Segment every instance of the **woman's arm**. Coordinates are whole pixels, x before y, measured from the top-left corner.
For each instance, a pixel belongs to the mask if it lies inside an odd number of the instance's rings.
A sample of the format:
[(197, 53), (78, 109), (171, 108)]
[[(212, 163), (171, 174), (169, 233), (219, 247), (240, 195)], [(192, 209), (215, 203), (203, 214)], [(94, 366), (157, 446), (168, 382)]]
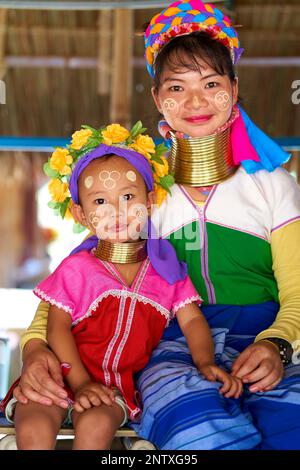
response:
[(268, 338), (278, 338), (286, 340), (291, 344), (300, 338), (300, 221), (296, 221), (273, 232), (271, 240), (271, 245), (273, 260), (273, 270), (278, 286), (279, 293), (280, 309), (273, 324), (267, 329), (261, 332), (255, 339), (255, 343), (249, 346), (243, 351), (233, 365), (233, 374), (243, 379), (244, 382), (253, 383), (250, 387), (250, 392), (264, 391), (268, 391), (276, 387), (282, 379), (284, 374), (284, 369), (281, 362), (278, 348), (273, 344), (261, 340)]
[(259, 334), (255, 340), (256, 342), (263, 339), (273, 337), (281, 338), (286, 340), (291, 344), (295, 341), (300, 339), (300, 221), (296, 221), (273, 232), (271, 240), (271, 245), (273, 261), (273, 270), (278, 286), (279, 294), (280, 308), (275, 321), (270, 327)]
[(68, 403), (66, 400), (67, 394), (63, 387), (63, 381), (59, 362), (53, 353), (48, 348), (46, 340), (46, 332), (49, 304), (42, 301), (39, 305), (34, 318), (29, 328), (23, 335), (21, 339), (21, 346), (23, 350), (23, 366), (19, 384), (14, 390), (14, 397), (21, 403), (26, 404), (30, 400), (41, 404), (50, 406), (54, 404), (63, 408), (68, 408)]
[[(20, 342), (21, 350), (25, 355), (25, 345), (33, 339), (40, 340), (40, 344), (42, 342), (46, 343), (47, 341), (46, 337), (47, 319), (48, 321), (49, 304), (43, 301), (41, 301), (38, 306), (37, 310), (33, 319), (29, 327), (22, 336)], [(22, 359), (25, 359), (24, 355)]]

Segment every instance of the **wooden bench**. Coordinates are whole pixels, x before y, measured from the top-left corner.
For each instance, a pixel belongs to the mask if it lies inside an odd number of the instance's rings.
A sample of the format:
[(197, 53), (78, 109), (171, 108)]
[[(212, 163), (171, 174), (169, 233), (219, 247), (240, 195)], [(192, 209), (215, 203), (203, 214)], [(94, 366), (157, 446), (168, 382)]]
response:
[[(0, 440), (0, 450), (17, 450), (15, 435), (15, 430), (14, 426), (7, 421), (4, 417), (0, 417), (0, 435), (4, 435)], [(116, 432), (115, 437), (124, 438), (138, 438), (137, 434), (132, 429), (126, 428), (121, 428)], [(59, 430), (58, 436), (65, 436), (74, 437), (74, 430), (75, 429), (71, 428), (64, 427)], [(133, 443), (132, 450), (136, 450)], [(143, 441), (137, 440), (136, 444), (137, 443)]]

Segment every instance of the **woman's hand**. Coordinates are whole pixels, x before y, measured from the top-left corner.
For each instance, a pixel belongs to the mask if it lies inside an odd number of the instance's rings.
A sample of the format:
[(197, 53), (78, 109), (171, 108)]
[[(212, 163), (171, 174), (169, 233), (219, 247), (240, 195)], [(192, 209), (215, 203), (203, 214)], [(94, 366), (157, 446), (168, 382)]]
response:
[(115, 396), (114, 391), (101, 384), (90, 381), (85, 383), (76, 391), (75, 395), (75, 399), (74, 408), (77, 412), (81, 413), (86, 410), (94, 406), (100, 406), (102, 403), (111, 406), (115, 400)]
[(234, 363), (232, 369), (232, 376), (240, 378), (244, 383), (253, 383), (249, 388), (250, 392), (262, 392), (271, 390), (277, 386), (281, 381), (284, 374), (284, 370), (277, 347), (271, 343), (262, 340), (248, 346), (239, 356)]
[(37, 339), (33, 339), (27, 343), (24, 349), (23, 368), (19, 384), (14, 390), (13, 395), (20, 403), (25, 404), (30, 400), (41, 404), (50, 406), (54, 404), (63, 408), (68, 408), (67, 393), (64, 389), (64, 385), (61, 372), (60, 364), (56, 357), (48, 348), (45, 342)]
[(208, 380), (213, 382), (218, 381), (223, 383), (223, 385), (220, 389), (219, 392), (223, 394), (227, 398), (233, 397), (237, 399), (241, 394), (243, 390), (243, 386), (242, 382), (239, 378), (231, 376), (225, 371), (216, 365), (212, 364), (203, 366), (198, 369), (201, 374)]

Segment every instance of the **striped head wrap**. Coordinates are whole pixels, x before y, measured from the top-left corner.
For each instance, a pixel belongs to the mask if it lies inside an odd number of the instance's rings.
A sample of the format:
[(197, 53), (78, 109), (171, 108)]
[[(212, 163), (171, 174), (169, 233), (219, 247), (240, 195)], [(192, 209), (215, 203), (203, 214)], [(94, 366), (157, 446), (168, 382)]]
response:
[(212, 4), (208, 3), (204, 4), (201, 0), (181, 0), (173, 3), (167, 8), (153, 17), (145, 33), (145, 56), (147, 64), (147, 69), (150, 75), (154, 78), (154, 63), (157, 55), (165, 44), (175, 37), (192, 33), (198, 31), (204, 31), (216, 40), (220, 42), (228, 48), (230, 52), (233, 64), (237, 63), (244, 49), (240, 48), (240, 45), (237, 33), (231, 24), (231, 20)]

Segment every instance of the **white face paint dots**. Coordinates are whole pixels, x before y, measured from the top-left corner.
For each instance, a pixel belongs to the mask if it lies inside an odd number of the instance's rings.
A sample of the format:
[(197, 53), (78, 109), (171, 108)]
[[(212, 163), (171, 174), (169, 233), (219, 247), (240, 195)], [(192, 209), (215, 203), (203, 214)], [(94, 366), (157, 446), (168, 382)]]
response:
[(120, 178), (121, 176), (119, 172), (115, 170), (110, 171), (104, 170), (100, 172), (99, 177), (100, 181), (104, 182), (103, 183), (103, 186), (107, 189), (112, 189), (116, 187), (116, 183)]
[(175, 114), (178, 112), (179, 106), (177, 102), (172, 98), (168, 98), (164, 100), (162, 105), (163, 111), (163, 112), (167, 114), (170, 113)]
[(90, 189), (92, 186), (94, 182), (94, 178), (91, 176), (89, 176), (85, 178), (84, 183), (85, 187), (88, 189)]
[(231, 106), (231, 102), (229, 94), (224, 90), (222, 90), (217, 93), (216, 94), (214, 99), (216, 107), (220, 110), (223, 111), (227, 110)]
[(127, 170), (126, 177), (130, 182), (135, 182), (137, 178), (137, 177), (134, 171), (130, 170), (128, 172)]

